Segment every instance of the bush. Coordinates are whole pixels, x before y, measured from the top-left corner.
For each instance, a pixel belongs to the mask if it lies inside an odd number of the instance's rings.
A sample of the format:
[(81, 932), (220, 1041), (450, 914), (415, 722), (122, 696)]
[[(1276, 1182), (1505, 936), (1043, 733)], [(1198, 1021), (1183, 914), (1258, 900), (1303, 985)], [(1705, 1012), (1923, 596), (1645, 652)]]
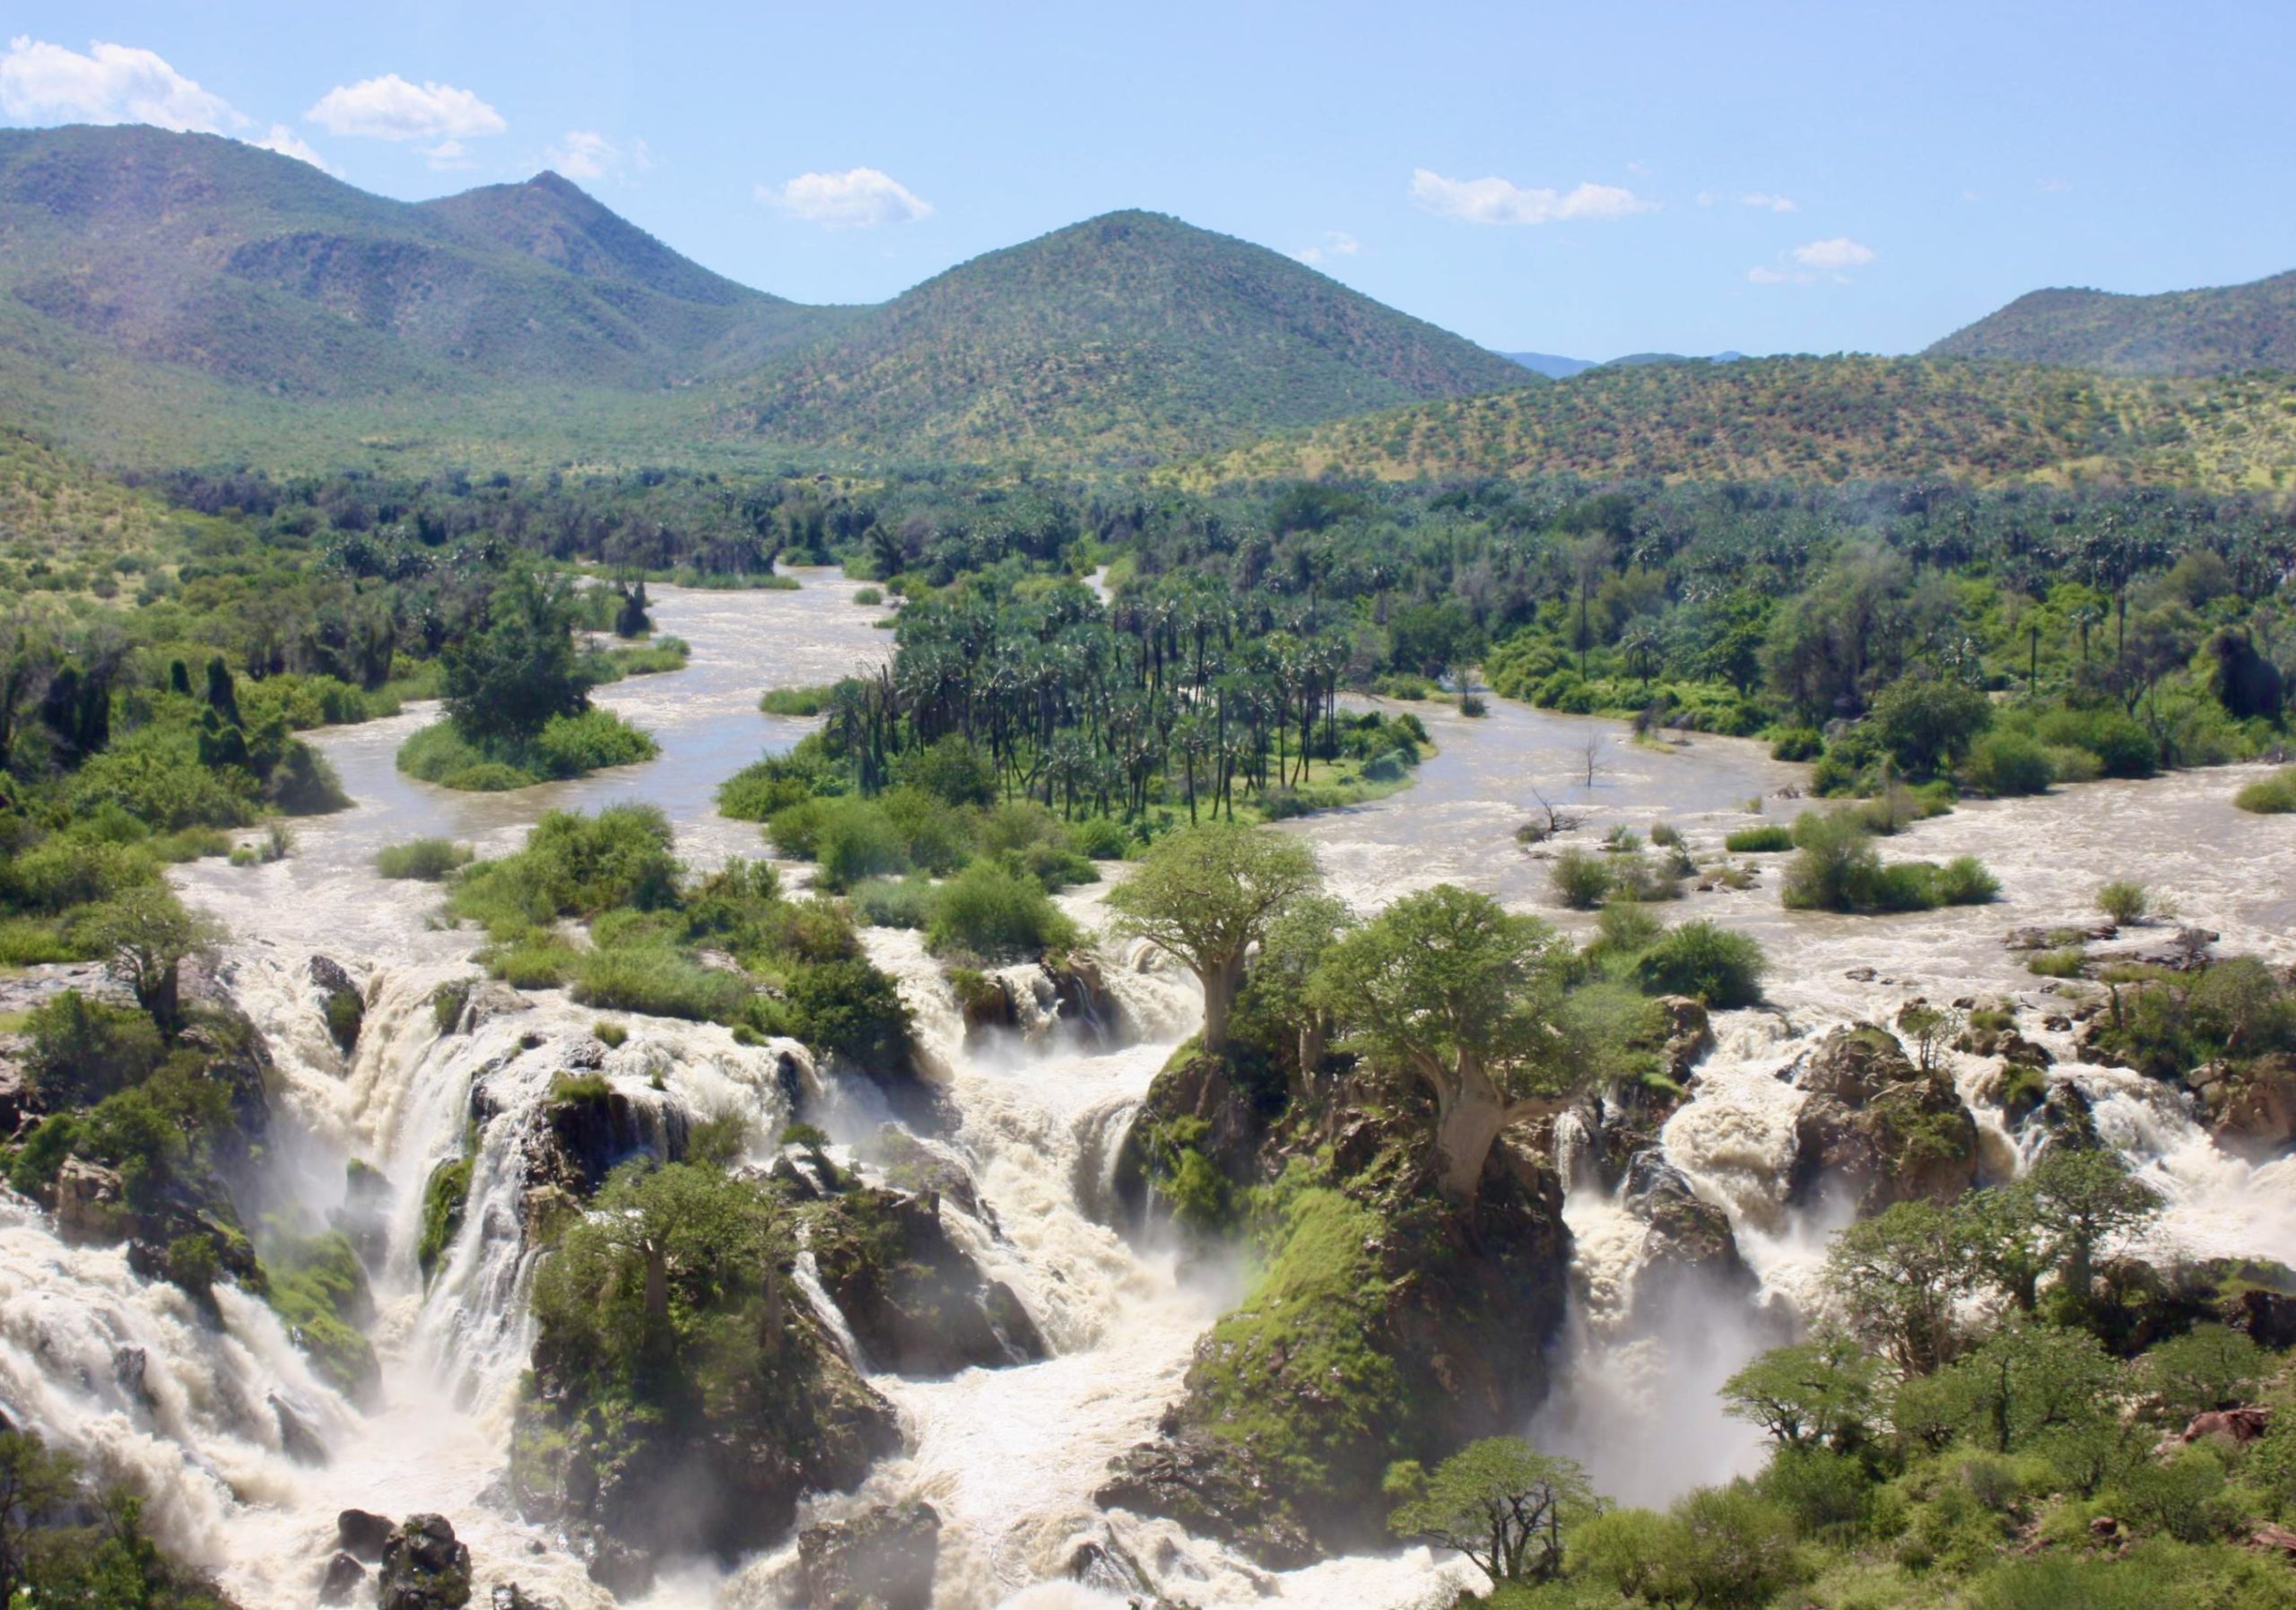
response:
[(578, 714), (552, 717), (533, 737), (520, 742), (500, 737), (475, 744), (448, 721), (414, 733), (399, 750), (396, 764), (404, 773), (457, 791), (499, 791), (586, 775), (600, 769), (652, 760), (659, 752), (654, 739), (606, 709), (592, 708)]
[(387, 879), (439, 882), (474, 859), (472, 849), (444, 839), (427, 838), (384, 848), (375, 858), (378, 875)]
[[(908, 872), (910, 863), (905, 838), (880, 802), (855, 797), (815, 802), (819, 807), (812, 836), (812, 854), (818, 864), (820, 886), (831, 891), (847, 889), (865, 879)], [(798, 853), (781, 835), (781, 817), (774, 822), (776, 840), (787, 852)]]
[(1989, 903), (1998, 896), (1999, 882), (1974, 857), (1961, 856), (1949, 861), (1936, 872), (1933, 889), (1938, 903), (1953, 906)]
[(2057, 979), (2071, 979), (2082, 976), (2086, 959), (2084, 951), (2079, 944), (2032, 953), (2026, 961), (2027, 970), (2035, 976)]
[(826, 707), (834, 690), (831, 685), (770, 689), (761, 697), (760, 709), (765, 714), (797, 718), (811, 718), (819, 716)]
[(1096, 816), (1074, 823), (1067, 829), (1070, 842), (1077, 853), (1093, 860), (1121, 860), (1126, 855), (1131, 840), (1122, 823), (1110, 817)]
[(1806, 811), (1798, 818), (1791, 832), (1797, 851), (1787, 873), (1781, 899), (1788, 908), (1847, 911), (1870, 903), (1869, 896), (1881, 879), (1880, 863), (1864, 823), (1844, 809), (1824, 814)]
[(601, 1020), (593, 1025), (593, 1036), (610, 1049), (618, 1049), (628, 1041), (629, 1034), (626, 1025), (609, 1020)]
[(1581, 849), (1569, 849), (1558, 855), (1550, 871), (1551, 884), (1557, 900), (1570, 909), (1586, 910), (1598, 907), (1613, 887), (1611, 869), (1602, 857)]
[(1735, 854), (1781, 853), (1796, 848), (1793, 830), (1782, 824), (1766, 824), (1738, 831), (1728, 835), (1725, 842), (1726, 850)]
[(1011, 870), (993, 859), (977, 861), (935, 893), (927, 934), (928, 946), (937, 954), (960, 954), (987, 959), (1031, 957), (1079, 944), (1080, 936), (1074, 925), (1056, 907), (1034, 878)]
[(1647, 993), (1695, 996), (1718, 1011), (1755, 1005), (1761, 998), (1761, 979), (1768, 965), (1762, 949), (1753, 937), (1700, 918), (1668, 931), (1639, 956), (1635, 966), (1636, 981)]
[(1771, 747), (1772, 759), (1783, 761), (1806, 761), (1817, 759), (1824, 751), (1823, 736), (1813, 727), (1798, 727), (1781, 730), (1774, 737)]
[(872, 878), (856, 885), (848, 895), (854, 912), (863, 922), (874, 927), (906, 929), (923, 929), (931, 918), (935, 895), (930, 881), (918, 877), (904, 879)]
[(30, 1011), (24, 1024), (32, 1046), (27, 1066), (35, 1090), (53, 1107), (91, 1105), (118, 1092), (139, 1085), (157, 1070), (166, 1056), (161, 1036), (150, 1016), (141, 1011), (112, 1005), (68, 989)]
[(2144, 918), (2149, 907), (2148, 892), (2142, 883), (2127, 880), (2117, 880), (2100, 885), (2096, 899), (2099, 909), (2117, 925), (2126, 926), (2136, 923)]
[(2159, 747), (2143, 727), (2118, 709), (2101, 708), (2054, 709), (2041, 718), (2036, 729), (2042, 743), (2085, 751), (2094, 757), (2101, 775), (2120, 778), (2148, 778), (2160, 768)]
[(835, 1056), (865, 1072), (882, 1074), (896, 1072), (908, 1062), (911, 1017), (891, 979), (865, 960), (856, 959), (801, 967), (791, 973), (785, 985), (792, 1032), (820, 1053)]
[(746, 980), (733, 973), (707, 968), (669, 948), (657, 945), (596, 949), (574, 957), (571, 970), (573, 997), (583, 1005), (661, 1017), (731, 1023), (742, 1018), (753, 992)]
[(879, 587), (873, 586), (865, 586), (857, 589), (853, 596), (853, 603), (861, 606), (875, 606), (883, 604), (883, 594)]
[(451, 1244), (462, 1223), (472, 1180), (474, 1160), (466, 1156), (441, 1162), (435, 1167), (425, 1186), (422, 1227), (417, 1247), (418, 1265), (427, 1280), (439, 1259)]
[(2247, 784), (2235, 794), (2234, 804), (2239, 809), (2256, 814), (2296, 814), (2296, 767), (2281, 770), (2269, 778)]
[(2054, 778), (2048, 754), (2039, 742), (2022, 734), (1996, 731), (1979, 739), (1971, 748), (1963, 772), (1970, 787), (1979, 794), (1995, 797), (2044, 794)]
[(666, 819), (657, 806), (632, 804), (604, 807), (594, 815), (555, 811), (544, 814), (529, 835), (526, 847), (515, 855), (471, 866), (457, 882), (448, 902), (456, 914), (485, 922), (491, 931), (511, 932), (567, 916), (588, 917), (615, 908), (657, 909), (675, 904), (679, 866), (672, 852), (673, 834)]

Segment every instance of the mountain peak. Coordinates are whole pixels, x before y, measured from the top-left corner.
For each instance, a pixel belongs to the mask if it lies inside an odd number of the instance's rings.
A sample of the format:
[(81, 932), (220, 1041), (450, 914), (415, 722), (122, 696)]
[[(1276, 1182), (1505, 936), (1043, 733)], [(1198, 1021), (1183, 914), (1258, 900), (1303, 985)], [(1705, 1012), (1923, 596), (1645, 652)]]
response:
[(2031, 292), (1928, 348), (1928, 356), (2022, 361), (2133, 375), (2198, 375), (2265, 369), (2296, 369), (2296, 271), (2243, 284), (2152, 294), (2126, 294), (2083, 288), (2050, 288)]

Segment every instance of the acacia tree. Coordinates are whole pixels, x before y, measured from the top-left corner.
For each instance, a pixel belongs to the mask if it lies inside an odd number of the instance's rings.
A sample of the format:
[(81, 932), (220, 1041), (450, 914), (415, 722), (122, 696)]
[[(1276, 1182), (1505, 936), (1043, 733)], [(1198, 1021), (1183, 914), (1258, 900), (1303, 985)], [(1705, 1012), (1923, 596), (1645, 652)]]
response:
[(1311, 849), (1295, 840), (1230, 822), (1210, 822), (1168, 835), (1148, 854), (1135, 875), (1109, 893), (1107, 903), (1117, 914), (1116, 931), (1143, 939), (1187, 965), (1202, 983), (1205, 996), (1204, 1049), (1216, 1053), (1227, 1044), (1231, 1017), (1249, 950), (1294, 902), (1316, 892), (1321, 877)]
[(1492, 898), (1444, 883), (1397, 901), (1374, 920), (1337, 942), (1318, 970), (1309, 997), (1343, 1024), (1355, 1048), (1378, 1063), (1412, 1073), (1427, 1083), (1437, 1102), (1436, 1141), (1441, 1189), (1456, 1204), (1473, 1205), (1484, 1163), (1501, 1128), (1517, 1118), (1559, 1112), (1572, 1100), (1583, 1072), (1566, 1066), (1562, 1040), (1550, 1022), (1560, 997), (1569, 948), (1550, 926), (1533, 917), (1509, 914)]
[(1570, 1459), (1542, 1454), (1521, 1438), (1500, 1437), (1478, 1440), (1440, 1464), (1430, 1476), (1413, 1461), (1397, 1466), (1387, 1479), (1388, 1493), (1404, 1500), (1390, 1516), (1390, 1527), (1398, 1535), (1462, 1553), (1497, 1583), (1546, 1580), (1558, 1573), (1563, 1560), (1561, 1535), (1603, 1508), (1581, 1466)]
[(190, 911), (163, 885), (155, 883), (131, 889), (85, 913), (75, 926), (82, 940), (103, 955), (106, 973), (132, 991), (137, 1002), (163, 1033), (171, 1035), (181, 1026), (180, 966), (185, 960), (207, 954), (222, 939), (222, 927), (205, 914)]
[(569, 583), (519, 566), (497, 583), (486, 599), (486, 624), (448, 647), (443, 656), (445, 707), (457, 727), (472, 741), (530, 739), (553, 717), (577, 715), (588, 708), (589, 678), (582, 668), (571, 637), (575, 614)]
[(1829, 1329), (1804, 1342), (1763, 1352), (1732, 1375), (1720, 1389), (1730, 1416), (1759, 1426), (1785, 1448), (1828, 1447), (1848, 1452), (1866, 1440), (1878, 1409), (1875, 1390), (1879, 1362), (1856, 1337)]
[(1841, 1306), (1851, 1331), (1877, 1348), (1901, 1374), (1928, 1376), (1952, 1360), (1962, 1344), (1954, 1314), (1955, 1305), (1980, 1276), (1952, 1210), (1925, 1200), (1896, 1203), (1878, 1215), (1842, 1230), (1830, 1248), (1824, 1281)]

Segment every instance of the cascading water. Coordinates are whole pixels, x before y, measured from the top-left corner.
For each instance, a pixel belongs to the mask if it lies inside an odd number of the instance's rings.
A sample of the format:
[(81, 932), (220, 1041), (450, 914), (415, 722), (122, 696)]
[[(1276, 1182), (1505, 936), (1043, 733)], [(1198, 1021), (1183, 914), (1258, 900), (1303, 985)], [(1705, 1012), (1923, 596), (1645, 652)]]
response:
[[(665, 1149), (684, 1124), (736, 1110), (770, 1142), (802, 1088), (816, 1123), (862, 1152), (890, 1114), (873, 1088), (817, 1079), (795, 1047), (739, 1047), (722, 1029), (635, 1018), (619, 1049), (591, 1038), (596, 1015), (549, 993), (519, 1004), (483, 987), (442, 1027), (439, 987), (474, 980), (473, 936), (429, 926), (437, 892), (372, 876), (378, 845), (425, 832), (506, 851), (543, 809), (645, 797), (665, 805), (696, 866), (759, 850), (755, 830), (714, 816), (709, 790), (770, 742), (804, 730), (754, 712), (760, 684), (825, 681), (884, 652), (865, 611), (837, 586), (739, 596), (664, 593), (657, 610), (696, 649), (690, 670), (604, 692), (664, 739), (664, 758), (645, 768), (505, 796), (448, 796), (405, 780), (389, 759), (422, 713), (320, 737), (360, 809), (307, 825), (296, 857), (261, 869), (185, 868), (186, 892), (235, 930), (221, 982), (270, 1044), (274, 1136), (260, 1190), (265, 1205), (314, 1230), (344, 1204), (344, 1163), (361, 1160), (389, 1181), (374, 1280), (382, 1386), (371, 1407), (327, 1388), (261, 1301), (225, 1287), (213, 1324), (178, 1290), (135, 1276), (118, 1249), (68, 1247), (30, 1205), (0, 1194), (0, 1401), (10, 1414), (146, 1490), (154, 1522), (253, 1610), (309, 1605), (339, 1508), (445, 1511), (474, 1550), (479, 1584), (510, 1579), (568, 1610), (609, 1604), (558, 1541), (504, 1517), (492, 1497), (529, 1344), (527, 1197), (551, 1083), (570, 1066), (603, 1074), (626, 1104), (627, 1145)], [(1089, 1014), (1039, 969), (1007, 977), (1024, 1031), (968, 1037), (961, 1007), (915, 934), (871, 930), (872, 954), (900, 984), (952, 1128), (918, 1143), (970, 1176), (979, 1206), (943, 1197), (942, 1222), (957, 1246), (1018, 1294), (1053, 1353), (1041, 1362), (930, 1381), (879, 1377), (913, 1444), (874, 1474), (861, 1500), (925, 1497), (944, 1519), (938, 1599), (953, 1609), (1098, 1607), (1153, 1591), (1210, 1606), (1269, 1603), (1404, 1607), (1478, 1580), (1416, 1549), (1268, 1574), (1166, 1522), (1100, 1512), (1090, 1500), (1110, 1457), (1150, 1435), (1205, 1329), (1235, 1295), (1234, 1275), (1116, 1233), (1112, 1171), (1142, 1092), (1201, 1009), (1192, 979), (1139, 949), (1105, 945)], [(2065, 865), (2141, 873), (2241, 949), (2284, 960), (2296, 915), (2296, 844), (2224, 805), (2232, 782), (2206, 772), (1964, 808), (1895, 842), (1892, 854), (1981, 853), (2005, 884), (2000, 906), (1876, 921), (1785, 914), (1765, 892), (1697, 894), (1685, 909), (1756, 932), (1771, 955), (1770, 1009), (1723, 1014), (1691, 1096), (1660, 1133), (1660, 1159), (1727, 1217), (1755, 1291), (1668, 1296), (1652, 1275), (1648, 1223), (1586, 1167), (1594, 1135), (1560, 1136), (1578, 1286), (1543, 1440), (1586, 1458), (1614, 1494), (1648, 1501), (1744, 1465), (1753, 1433), (1720, 1418), (1712, 1386), (1812, 1304), (1830, 1221), (1784, 1203), (1800, 1093), (1780, 1075), (1835, 1024), (1890, 1019), (1910, 996), (2006, 996), (2036, 1021), (2054, 1001), (1998, 944), (2003, 927), (2076, 916), (2089, 891), (2061, 886)], [(1487, 890), (1518, 909), (1546, 908), (1545, 867), (1512, 843), (1533, 784), (1603, 823), (1672, 821), (1708, 846), (1796, 774), (1742, 743), (1631, 746), (1608, 726), (1497, 704), (1481, 722), (1431, 713), (1440, 749), (1408, 792), (1370, 807), (1293, 824), (1361, 911), (1444, 878)], [(2251, 1166), (2218, 1152), (2181, 1100), (2129, 1074), (2080, 1063), (2069, 1036), (2030, 1028), (2090, 1102), (2098, 1129), (2170, 1198), (2159, 1236), (2193, 1252), (2267, 1252), (2296, 1242), (2296, 1161)], [(782, 1602), (793, 1549), (726, 1579), (702, 1568), (667, 1571), (650, 1603), (770, 1609)], [(426, 1281), (415, 1260), (430, 1171), (470, 1148), (473, 1175), (461, 1225)], [(364, 1001), (364, 1025), (348, 1058), (330, 1038), (313, 955), (346, 965)], [(1987, 1129), (1987, 1168), (2013, 1171), (2029, 1146), (1989, 1106), (1990, 1067), (1961, 1057), (1952, 1071)], [(1610, 746), (1596, 788), (1569, 789), (1590, 732)], [(1088, 929), (1103, 926), (1100, 889), (1060, 897)], [(827, 1318), (835, 1304), (801, 1266), (796, 1284)], [(757, 641), (775, 645), (770, 666), (742, 657)]]

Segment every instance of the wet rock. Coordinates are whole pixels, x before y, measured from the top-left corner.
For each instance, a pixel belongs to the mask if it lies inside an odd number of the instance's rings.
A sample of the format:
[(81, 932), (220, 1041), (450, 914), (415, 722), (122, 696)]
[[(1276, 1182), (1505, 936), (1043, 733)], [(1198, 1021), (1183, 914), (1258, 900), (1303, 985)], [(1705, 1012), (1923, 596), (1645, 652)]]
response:
[(1636, 1285), (1637, 1304), (1669, 1300), (1672, 1287), (1686, 1277), (1705, 1282), (1705, 1297), (1718, 1297), (1726, 1292), (1750, 1297), (1760, 1284), (1741, 1258), (1726, 1212), (1698, 1197), (1687, 1178), (1652, 1150), (1637, 1155), (1626, 1172), (1622, 1205), (1648, 1225), (1643, 1272)]
[(100, 1244), (114, 1241), (125, 1233), (128, 1217), (122, 1179), (116, 1171), (73, 1156), (63, 1162), (55, 1182), (53, 1208), (58, 1231), (68, 1241)]
[(932, 1201), (867, 1187), (844, 1192), (813, 1226), (812, 1246), (823, 1286), (836, 1301), (874, 1367), (913, 1376), (942, 1377), (969, 1367), (996, 1367), (1042, 1359), (1048, 1351), (1035, 1324), (1011, 1288), (987, 1282), (973, 1261), (951, 1240)]
[(378, 1578), (378, 1610), (462, 1610), (471, 1597), (469, 1547), (457, 1540), (450, 1522), (438, 1514), (417, 1514), (401, 1524), (386, 1541)]
[(279, 1431), (283, 1452), (295, 1463), (311, 1466), (324, 1465), (328, 1461), (328, 1454), (325, 1442), (303, 1414), (275, 1392), (269, 1395), (267, 1400)]
[(14, 1057), (13, 1045), (0, 1044), (0, 1141), (13, 1137), (31, 1119), (39, 1115), (42, 1107), (30, 1083), (29, 1074)]
[(1975, 1183), (1979, 1138), (1977, 1125), (1948, 1080), (1917, 1069), (1890, 1031), (1866, 1024), (1836, 1031), (1811, 1057), (1796, 1082), (1810, 1094), (1796, 1118), (1796, 1147), (1789, 1179), (1787, 1202), (1801, 1206), (1839, 1192), (1866, 1214), (1910, 1198), (1951, 1202)]
[(2198, 1093), (2214, 1142), (2223, 1150), (2255, 1162), (2266, 1162), (2286, 1150), (2296, 1136), (2296, 1057), (2278, 1052), (2236, 1066), (2214, 1062), (2187, 1075), (2186, 1083)]
[(497, 1583), (490, 1591), (491, 1610), (553, 1610), (548, 1601), (538, 1598), (524, 1591), (515, 1580)]
[(533, 1010), (533, 1003), (509, 986), (498, 980), (487, 979), (471, 984), (455, 1023), (455, 1032), (471, 1034), (500, 1018)]
[(1666, 1023), (1665, 1039), (1661, 1048), (1661, 1059), (1668, 1077), (1678, 1084), (1688, 1084), (1696, 1064), (1712, 1050), (1716, 1040), (1705, 1004), (1691, 996), (1665, 996), (1657, 997), (1654, 1004), (1665, 1015)]
[(1282, 1485), (1273, 1473), (1259, 1469), (1250, 1451), (1240, 1444), (1197, 1433), (1138, 1445), (1112, 1462), (1109, 1476), (1092, 1495), (1099, 1506), (1173, 1519), (1187, 1531), (1239, 1548), (1269, 1570), (1293, 1570), (1315, 1562), (1323, 1552), (1309, 1532), (1288, 1514), (1277, 1496)]
[(799, 1569), (808, 1610), (930, 1610), (941, 1521), (938, 1513), (924, 1502), (874, 1506), (851, 1519), (804, 1527), (798, 1538)]
[(344, 1203), (329, 1214), (329, 1225), (345, 1235), (362, 1262), (371, 1269), (379, 1266), (387, 1255), (392, 1197), (389, 1180), (379, 1171), (354, 1158), (346, 1164)]
[(337, 1519), (337, 1547), (358, 1560), (372, 1562), (378, 1562), (395, 1528), (393, 1521), (381, 1515), (355, 1509), (349, 1509), (340, 1511)]
[(553, 1185), (584, 1199), (601, 1188), (614, 1167), (643, 1153), (666, 1162), (683, 1157), (688, 1127), (685, 1110), (671, 1104), (636, 1100), (618, 1087), (597, 1088), (596, 1075), (549, 1102), (544, 1112), (544, 1134), (528, 1153), (526, 1175), (530, 1189)]
[(926, 1145), (897, 1125), (883, 1125), (870, 1147), (889, 1185), (921, 1197), (937, 1197), (995, 1228), (995, 1216), (978, 1194), (978, 1186), (967, 1168), (952, 1155)]
[(350, 1553), (338, 1552), (333, 1555), (322, 1572), (319, 1589), (319, 1603), (329, 1606), (349, 1605), (357, 1597), (368, 1577), (367, 1568)]
[(2036, 950), (2063, 948), (2073, 944), (2109, 942), (2118, 938), (2119, 929), (2115, 924), (2106, 923), (2087, 927), (2075, 926), (2049, 928), (2025, 927), (2013, 929), (2004, 936), (2004, 948), (2013, 950)]
[(2248, 1335), (2257, 1345), (2282, 1352), (2296, 1347), (2296, 1295), (2251, 1287), (2239, 1292), (2223, 1302), (2223, 1318), (2230, 1327)]
[(115, 1380), (131, 1397), (148, 1403), (151, 1398), (147, 1383), (148, 1356), (144, 1348), (123, 1345), (113, 1350), (112, 1362)]
[(341, 964), (321, 954), (310, 957), (308, 970), (312, 980), (321, 993), (323, 1012), (331, 1038), (345, 1058), (352, 1054), (363, 1024), (364, 1001), (357, 983)]
[(1147, 1213), (1152, 1186), (1175, 1165), (1178, 1149), (1183, 1145), (1200, 1153), (1222, 1177), (1239, 1186), (1252, 1180), (1271, 1117), (1283, 1105), (1282, 1085), (1247, 1084), (1226, 1057), (1198, 1053), (1174, 1058), (1152, 1081), (1117, 1156), (1114, 1177), (1116, 1200), (1135, 1220)]

